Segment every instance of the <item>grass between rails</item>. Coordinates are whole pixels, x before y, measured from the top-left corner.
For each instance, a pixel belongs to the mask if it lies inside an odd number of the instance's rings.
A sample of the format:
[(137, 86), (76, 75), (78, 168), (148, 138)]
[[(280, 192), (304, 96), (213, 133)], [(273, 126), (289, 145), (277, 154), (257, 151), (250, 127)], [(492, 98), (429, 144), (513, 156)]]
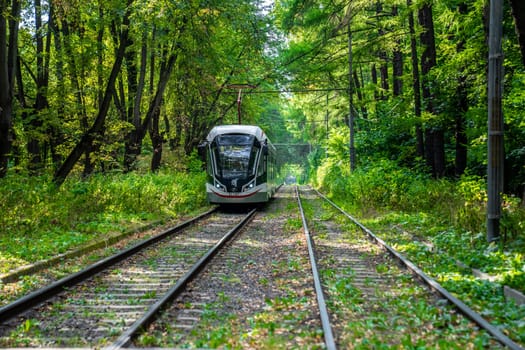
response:
[[(457, 313), (452, 306), (438, 299), (426, 288), (417, 283), (409, 272), (398, 267), (379, 247), (372, 244), (358, 228), (325, 203), (322, 208), (318, 199), (303, 202), (303, 207), (310, 212), (309, 216), (318, 218), (314, 228), (317, 246), (324, 246), (325, 253), (319, 263), (322, 279), (327, 291), (327, 304), (332, 313), (332, 319), (337, 321), (338, 347), (352, 349), (425, 349), (429, 348), (452, 349), (475, 348), (473, 349), (495, 348), (499, 345), (485, 332), (479, 331), (468, 320)], [(377, 282), (372, 275), (358, 283), (354, 264), (337, 262), (349, 256), (344, 253), (336, 258), (326, 251), (332, 249), (338, 250), (343, 247), (359, 253), (359, 259), (375, 270), (381, 282)], [(329, 236), (326, 231), (340, 232), (339, 236)]]
[(0, 219), (0, 274), (8, 272), (20, 266), (60, 254), (101, 238), (113, 232), (121, 232), (139, 227), (148, 222), (164, 220), (195, 210), (205, 205), (205, 195), (203, 190), (204, 174), (200, 172), (187, 173), (162, 171), (156, 174), (122, 174), (96, 175), (84, 180), (72, 177), (57, 190), (48, 177), (25, 177), (14, 175), (0, 180), (0, 196), (4, 199), (0, 203), (0, 210), (3, 214)]
[(499, 242), (489, 244), (486, 240), (486, 184), (483, 179), (473, 176), (465, 176), (456, 181), (442, 179), (436, 180), (406, 168), (400, 168), (392, 162), (382, 161), (350, 173), (343, 168), (320, 168), (318, 175), (320, 188), (351, 214), (359, 217), (375, 228), (381, 229), (393, 237), (407, 234), (416, 239), (432, 243), (440, 250), (471, 267), (496, 276), (499, 282), (525, 292), (525, 209), (518, 198), (505, 196), (502, 207), (503, 215), (501, 222), (502, 237)]
[[(525, 284), (525, 212), (516, 198), (506, 197), (503, 207), (502, 231), (503, 236), (499, 242), (488, 244), (485, 238), (485, 226), (486, 186), (482, 179), (474, 177), (464, 177), (456, 182), (430, 179), (406, 169), (399, 169), (386, 161), (336, 178), (329, 170), (321, 180), (322, 190), (331, 194), (336, 202), (391, 245), (400, 251), (432, 277), (516, 341), (525, 344), (525, 305), (519, 306), (505, 300), (502, 289), (504, 284), (524, 292)], [(492, 282), (473, 278), (470, 269), (463, 269), (456, 264), (458, 260), (472, 268), (476, 268), (497, 278)], [(432, 251), (428, 248), (429, 242), (439, 253)]]

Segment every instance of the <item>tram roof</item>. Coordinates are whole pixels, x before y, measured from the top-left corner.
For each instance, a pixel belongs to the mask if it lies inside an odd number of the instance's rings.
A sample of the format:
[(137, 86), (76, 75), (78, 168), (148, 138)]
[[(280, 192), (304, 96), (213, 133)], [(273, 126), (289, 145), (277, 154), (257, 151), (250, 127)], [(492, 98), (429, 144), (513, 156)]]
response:
[(254, 135), (259, 141), (263, 141), (267, 139), (267, 137), (263, 130), (260, 127), (252, 125), (221, 125), (219, 126), (215, 126), (209, 133), (207, 137), (207, 141), (210, 142), (214, 140), (218, 135), (231, 134), (245, 134)]

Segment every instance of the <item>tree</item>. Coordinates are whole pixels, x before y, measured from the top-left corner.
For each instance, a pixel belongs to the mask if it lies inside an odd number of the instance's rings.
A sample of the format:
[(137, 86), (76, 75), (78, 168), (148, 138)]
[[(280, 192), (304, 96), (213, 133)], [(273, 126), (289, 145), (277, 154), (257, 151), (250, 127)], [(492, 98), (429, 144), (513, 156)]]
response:
[(414, 107), (414, 114), (416, 121), (415, 132), (416, 130), (416, 153), (420, 158), (424, 158), (424, 139), (422, 126), (420, 121), (422, 112), (421, 103), (421, 94), (420, 73), (418, 59), (418, 51), (416, 38), (414, 18), (412, 8), (411, 10), (412, 4), (411, 0), (407, 0), (408, 15), (408, 19), (410, 38), (411, 65), (412, 67), (412, 83)]
[[(28, 169), (33, 172), (41, 170), (43, 166), (42, 143), (39, 136), (43, 132), (42, 128), (44, 124), (42, 119), (42, 115), (49, 106), (47, 97), (49, 78), (49, 56), (51, 37), (48, 28), (46, 36), (47, 40), (44, 46), (44, 34), (46, 31), (42, 22), (43, 8), (40, 0), (34, 0), (36, 40), (36, 74), (35, 78), (36, 94), (32, 112), (28, 122), (30, 125), (30, 129), (35, 132), (29, 134), (27, 145), (28, 152), (30, 155)], [(54, 15), (51, 10), (48, 15), (51, 21)], [(53, 8), (51, 2), (50, 9)]]
[(504, 149), (503, 136), (502, 92), (503, 66), (502, 38), (503, 6), (503, 0), (492, 0), (490, 7), (489, 52), (488, 87), (488, 193), (487, 216), (487, 241), (491, 242), (499, 239), (501, 212), (501, 194), (503, 190)]
[(7, 172), (13, 137), (12, 131), (13, 117), (13, 101), (18, 43), (18, 20), (21, 8), (18, 0), (9, 1), (7, 0), (1, 0), (0, 3), (0, 178), (6, 176)]
[(521, 51), (522, 61), (525, 66), (525, 3), (520, 0), (510, 0), (512, 11), (514, 17), (516, 29), (518, 37), (519, 44)]
[(130, 7), (132, 0), (128, 0), (122, 23), (122, 28), (120, 36), (120, 45), (116, 55), (114, 63), (108, 80), (104, 97), (97, 116), (94, 122), (81, 139), (73, 149), (60, 168), (54, 173), (54, 181), (57, 185), (61, 185), (65, 180), (76, 163), (84, 152), (91, 147), (94, 140), (103, 130), (104, 124), (110, 105), (111, 100), (115, 91), (115, 83), (123, 61), (128, 38), (130, 19), (129, 21), (130, 11)]
[[(425, 2), (419, 10), (419, 22), (422, 28), (420, 38), (423, 49), (421, 57), (421, 72), (423, 77), (422, 84), (422, 97), (424, 102), (425, 110), (432, 115), (437, 115), (435, 104), (436, 95), (432, 88), (432, 84), (430, 73), (437, 63), (435, 41), (434, 24), (431, 3)], [(443, 176), (445, 172), (445, 165), (444, 132), (441, 122), (438, 120), (431, 125), (426, 125), (425, 136), (425, 157), (427, 164), (431, 167), (433, 175), (437, 177)]]

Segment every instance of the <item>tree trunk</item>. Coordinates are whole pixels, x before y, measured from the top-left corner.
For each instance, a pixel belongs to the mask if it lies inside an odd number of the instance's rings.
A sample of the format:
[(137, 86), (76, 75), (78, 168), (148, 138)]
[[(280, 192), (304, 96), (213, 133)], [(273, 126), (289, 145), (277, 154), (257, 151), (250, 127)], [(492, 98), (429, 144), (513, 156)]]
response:
[(128, 6), (123, 18), (119, 49), (118, 49), (113, 67), (109, 77), (101, 107), (97, 116), (92, 126), (83, 136), (79, 142), (74, 148), (61, 166), (56, 172), (54, 176), (54, 182), (59, 186), (63, 183), (81, 156), (91, 145), (96, 136), (101, 134), (114, 92), (115, 88), (115, 83), (121, 68), (125, 53), (129, 32), (129, 13), (132, 0), (128, 0)]
[(456, 114), (455, 127), (456, 144), (455, 165), (455, 175), (460, 176), (464, 173), (467, 166), (467, 143), (468, 141), (466, 131), (464, 111), (468, 108), (468, 102), (465, 95), (459, 95), (460, 99), (458, 108), (458, 113)]
[[(382, 101), (387, 99), (386, 93), (387, 95), (389, 91), (388, 64), (387, 65), (388, 57), (386, 51), (380, 48), (378, 55), (381, 63), (379, 68), (381, 80), (381, 88), (382, 88), (380, 96)], [(381, 1), (376, 1), (376, 13), (378, 20), (378, 25), (379, 29), (378, 31), (379, 39), (380, 41), (385, 34), (384, 30), (379, 22), (379, 18), (383, 15), (383, 9)]]
[[(455, 115), (455, 136), (456, 140), (455, 155), (455, 175), (460, 176), (463, 174), (467, 166), (467, 143), (468, 141), (466, 132), (465, 117), (468, 110), (468, 100), (467, 81), (465, 67), (462, 67), (459, 72), (458, 83), (456, 92), (457, 100), (457, 111)], [(461, 15), (467, 14), (468, 10), (466, 2), (458, 5), (458, 10)], [(465, 46), (465, 42), (462, 38), (457, 45), (457, 52), (459, 53), (463, 51)]]
[(487, 167), (487, 241), (491, 242), (499, 239), (500, 235), (500, 220), (502, 215), (501, 198), (504, 188), (504, 121), (502, 107), (503, 85), (503, 50), (502, 46), (503, 28), (503, 0), (492, 0), (490, 4), (489, 49), (488, 72), (488, 121), (487, 156), (488, 156)]
[(433, 167), (435, 170), (435, 176), (439, 178), (444, 177), (446, 168), (445, 157), (445, 144), (444, 131), (442, 128), (438, 128), (433, 132), (433, 136), (432, 140), (434, 144), (433, 161)]
[[(421, 103), (420, 80), (417, 46), (414, 18), (413, 13), (410, 11), (408, 18), (409, 22), (409, 26), (411, 49), (412, 75), (412, 83), (414, 98), (414, 113), (417, 120), (416, 125), (416, 154), (423, 159), (424, 155), (424, 139), (422, 126), (420, 121), (421, 117)], [(411, 0), (407, 0), (407, 7), (410, 9), (412, 2)]]
[[(419, 22), (422, 27), (421, 40), (421, 44), (424, 48), (421, 58), (421, 70), (423, 78), (422, 87), (422, 95), (425, 105), (425, 110), (430, 113), (435, 114), (434, 101), (434, 95), (431, 87), (432, 83), (429, 79), (429, 74), (432, 68), (436, 66), (436, 54), (434, 29), (431, 4), (425, 3), (419, 11)], [(444, 152), (444, 144), (440, 138), (443, 131), (440, 125), (435, 125), (430, 132), (425, 133), (426, 137), (430, 137), (430, 140), (425, 140), (425, 145), (433, 145), (432, 151), (425, 149), (426, 161), (429, 166), (431, 166), (433, 176), (440, 177), (444, 172), (444, 163), (442, 159)], [(432, 139), (435, 137), (439, 138), (436, 140)]]
[[(348, 119), (349, 127), (349, 154), (350, 170), (353, 171), (356, 169), (356, 161), (355, 138), (355, 116), (353, 100), (354, 87), (352, 82), (353, 78), (353, 63), (354, 57), (352, 40), (353, 40), (351, 24), (350, 20), (347, 25), (347, 36), (348, 58), (348, 84), (349, 89), (348, 93), (349, 103), (349, 121)], [(350, 11), (350, 7), (349, 5), (348, 11)]]
[(510, 0), (513, 16), (514, 17), (516, 30), (518, 37), (519, 44), (522, 56), (522, 61), (525, 66), (525, 2), (522, 0)]
[(132, 104), (132, 108), (130, 112), (130, 118), (134, 128), (130, 133), (125, 145), (124, 164), (125, 171), (131, 171), (134, 167), (135, 162), (137, 157), (140, 153), (140, 145), (142, 140), (139, 139), (141, 125), (140, 110), (144, 88), (145, 88), (145, 79), (147, 63), (147, 36), (143, 35), (142, 40), (142, 44), (140, 58), (139, 80), (135, 87), (136, 92), (136, 96)]
[(5, 177), (8, 170), (9, 158), (11, 151), (13, 134), (12, 133), (12, 102), (14, 94), (14, 82), (16, 69), (18, 41), (18, 21), (20, 10), (20, 2), (17, 0), (13, 0), (11, 4), (11, 13), (8, 12), (9, 8), (9, 0), (0, 0), (0, 178)]
[(364, 98), (362, 90), (362, 86), (359, 79), (357, 72), (357, 69), (353, 69), (353, 77), (354, 89), (355, 89), (358, 100), (360, 102), (361, 108), (361, 118), (366, 119), (367, 119), (367, 112), (366, 105), (364, 101)]
[[(60, 36), (61, 35), (55, 19), (56, 14), (55, 13), (54, 4), (50, 3), (52, 7), (50, 11), (49, 23), (48, 23), (50, 30), (53, 34), (55, 50), (55, 65), (54, 69), (57, 82), (57, 115), (60, 120), (64, 118), (66, 95), (64, 78), (65, 80), (64, 71), (64, 54), (63, 47)], [(64, 141), (64, 133), (59, 127), (53, 126), (49, 129), (50, 135), (50, 139), (49, 143), (51, 152), (53, 169), (56, 170), (63, 160), (62, 155), (58, 152), (58, 148)]]
[(27, 142), (27, 149), (30, 157), (28, 167), (29, 171), (33, 173), (41, 170), (43, 166), (42, 151), (43, 146), (39, 139), (38, 135), (45, 130), (42, 130), (43, 122), (41, 115), (43, 111), (49, 107), (47, 96), (49, 78), (48, 70), (50, 34), (48, 29), (47, 38), (47, 43), (44, 48), (42, 17), (42, 8), (40, 0), (34, 0), (35, 14), (36, 44), (36, 62), (37, 66), (36, 85), (36, 97), (29, 125), (33, 134), (29, 138)]
[(372, 82), (376, 88), (374, 90), (374, 98), (377, 102), (379, 100), (379, 96), (377, 87), (378, 81), (377, 70), (375, 64), (372, 64), (371, 71)]
[(7, 10), (7, 6), (6, 1), (2, 1), (0, 9), (0, 177), (5, 177), (7, 170), (11, 147), (12, 108), (12, 93), (11, 82), (9, 76), (10, 67), (8, 65), (8, 51), (7, 39), (8, 35), (6, 18), (4, 16)]
[(151, 126), (149, 129), (149, 132), (152, 143), (153, 149), (153, 153), (151, 161), (151, 172), (155, 172), (159, 170), (161, 163), (163, 147), (163, 137), (159, 131), (160, 109), (157, 109), (152, 117)]
[[(393, 96), (399, 96), (402, 94), (403, 86), (402, 75), (403, 77), (403, 55), (401, 49), (401, 41), (397, 39), (393, 54)], [(398, 17), (398, 10), (397, 6), (393, 6), (392, 12), (393, 16)]]

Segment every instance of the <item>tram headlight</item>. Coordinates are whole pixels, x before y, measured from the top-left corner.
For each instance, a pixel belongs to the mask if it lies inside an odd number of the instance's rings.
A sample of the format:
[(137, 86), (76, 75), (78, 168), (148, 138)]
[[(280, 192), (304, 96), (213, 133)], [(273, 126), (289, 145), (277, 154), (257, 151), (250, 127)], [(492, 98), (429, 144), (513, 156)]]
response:
[(255, 180), (252, 180), (251, 182), (247, 184), (242, 187), (242, 192), (245, 192), (249, 190), (254, 188), (255, 186)]
[(217, 189), (225, 192), (226, 191), (226, 187), (222, 184), (216, 180), (214, 182), (214, 187)]

